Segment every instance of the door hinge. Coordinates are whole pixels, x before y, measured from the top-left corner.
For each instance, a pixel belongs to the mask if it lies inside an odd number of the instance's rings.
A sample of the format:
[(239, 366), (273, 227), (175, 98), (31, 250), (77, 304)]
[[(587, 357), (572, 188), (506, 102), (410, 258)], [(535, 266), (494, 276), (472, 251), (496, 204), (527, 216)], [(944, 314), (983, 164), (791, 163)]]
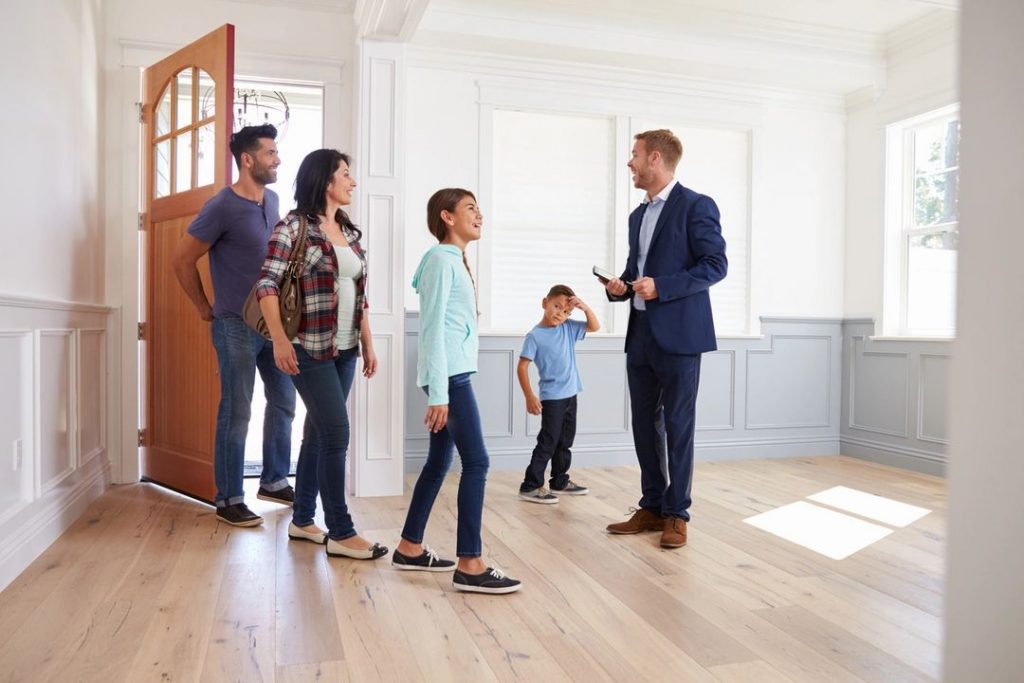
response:
[(140, 102), (135, 102), (135, 105), (138, 111), (138, 120), (139, 124), (145, 124), (145, 108), (144, 103)]
[(145, 340), (145, 323), (139, 322), (137, 326), (137, 340)]
[(140, 231), (145, 231), (146, 215), (144, 212), (138, 212), (138, 218), (137, 229)]
[(147, 434), (145, 429), (138, 429), (138, 439), (137, 443), (140, 448), (146, 445), (146, 438)]

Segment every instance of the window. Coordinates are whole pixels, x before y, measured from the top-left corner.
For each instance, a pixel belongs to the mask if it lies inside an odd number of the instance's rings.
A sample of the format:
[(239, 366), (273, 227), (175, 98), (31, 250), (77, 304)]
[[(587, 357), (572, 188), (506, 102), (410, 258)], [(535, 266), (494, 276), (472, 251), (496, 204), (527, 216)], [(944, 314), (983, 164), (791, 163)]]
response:
[(541, 316), (541, 300), (553, 284), (568, 284), (592, 307), (604, 326), (610, 319), (610, 305), (590, 271), (595, 264), (613, 269), (623, 267), (613, 256), (615, 227), (613, 166), (615, 158), (614, 121), (608, 118), (502, 110), (493, 110), (493, 167), (490, 215), (484, 224), (491, 226), (490, 258), (481, 261), (481, 293), (488, 298), (488, 305), (481, 305), (482, 323), (486, 329), (519, 332), (535, 325)]
[(957, 266), (959, 150), (960, 126), (957, 108), (949, 108), (891, 126), (888, 131), (887, 254), (890, 276), (887, 280), (887, 328), (901, 335), (952, 336), (955, 332), (956, 273)]

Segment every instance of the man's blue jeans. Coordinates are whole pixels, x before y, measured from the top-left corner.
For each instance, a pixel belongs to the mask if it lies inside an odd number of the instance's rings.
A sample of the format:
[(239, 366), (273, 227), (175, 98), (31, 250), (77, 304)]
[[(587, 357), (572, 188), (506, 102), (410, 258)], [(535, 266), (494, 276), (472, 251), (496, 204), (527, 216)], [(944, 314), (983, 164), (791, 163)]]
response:
[(319, 490), (329, 537), (336, 540), (342, 540), (357, 535), (345, 500), (345, 462), (350, 436), (350, 427), (346, 403), (353, 381), (358, 351), (358, 346), (341, 352), (329, 360), (315, 360), (299, 346), (294, 345), (300, 373), (291, 377), (306, 407), (307, 414), (296, 474), (296, 492), (293, 510), (293, 522), (300, 528), (312, 524), (315, 511), (317, 490)]
[(422, 543), (426, 525), (436, 497), (452, 462), (453, 450), (457, 447), (462, 464), (457, 500), (457, 557), (479, 557), (482, 553), (481, 529), (484, 494), (489, 458), (483, 438), (481, 420), (471, 382), (471, 372), (449, 377), (449, 408), (447, 424), (441, 431), (430, 434), (428, 456), (415, 486), (401, 537), (412, 543)]
[(264, 385), (266, 401), (263, 442), (263, 469), (260, 479), (261, 486), (272, 491), (286, 488), (291, 456), (291, 427), (295, 412), (295, 389), (289, 376), (279, 370), (274, 363), (272, 343), (247, 326), (240, 317), (232, 315), (213, 319), (212, 338), (218, 361), (221, 389), (221, 397), (217, 415), (214, 451), (214, 473), (217, 492), (214, 503), (219, 507), (243, 502), (243, 472), (246, 438), (249, 426), (256, 371), (258, 370)]

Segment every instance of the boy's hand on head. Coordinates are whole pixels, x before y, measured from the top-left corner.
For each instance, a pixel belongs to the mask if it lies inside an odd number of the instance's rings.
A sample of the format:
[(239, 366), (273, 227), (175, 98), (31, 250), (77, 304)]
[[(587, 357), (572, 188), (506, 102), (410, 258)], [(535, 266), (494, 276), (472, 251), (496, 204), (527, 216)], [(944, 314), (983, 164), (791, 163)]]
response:
[(586, 303), (581, 299), (577, 296), (574, 296), (569, 299), (568, 304), (570, 309), (570, 313), (577, 308), (585, 312), (587, 311), (588, 307)]
[(542, 405), (539, 399), (535, 396), (526, 397), (526, 406), (528, 414), (536, 415), (540, 415), (542, 411)]

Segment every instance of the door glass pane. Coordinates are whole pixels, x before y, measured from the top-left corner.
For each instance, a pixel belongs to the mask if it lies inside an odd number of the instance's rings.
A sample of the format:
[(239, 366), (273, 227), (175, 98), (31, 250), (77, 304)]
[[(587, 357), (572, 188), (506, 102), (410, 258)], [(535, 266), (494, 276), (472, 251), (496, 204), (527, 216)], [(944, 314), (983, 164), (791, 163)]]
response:
[(156, 108), (155, 125), (155, 136), (160, 137), (169, 133), (171, 124), (171, 88), (167, 87), (162, 95)]
[(215, 156), (216, 152), (214, 144), (215, 136), (214, 123), (210, 123), (198, 128), (197, 173), (196, 187), (201, 187), (214, 183), (215, 163)]
[(158, 198), (168, 196), (170, 192), (170, 140), (165, 140), (155, 145), (154, 152), (154, 196)]
[(215, 115), (216, 93), (216, 86), (211, 76), (206, 71), (199, 69), (199, 120), (203, 120)]
[(175, 137), (176, 151), (175, 188), (173, 192), (178, 193), (191, 189), (192, 173), (192, 132), (188, 131)]
[(176, 77), (177, 83), (177, 112), (176, 129), (180, 129), (187, 126), (191, 125), (193, 121), (192, 114), (192, 68), (180, 71)]

